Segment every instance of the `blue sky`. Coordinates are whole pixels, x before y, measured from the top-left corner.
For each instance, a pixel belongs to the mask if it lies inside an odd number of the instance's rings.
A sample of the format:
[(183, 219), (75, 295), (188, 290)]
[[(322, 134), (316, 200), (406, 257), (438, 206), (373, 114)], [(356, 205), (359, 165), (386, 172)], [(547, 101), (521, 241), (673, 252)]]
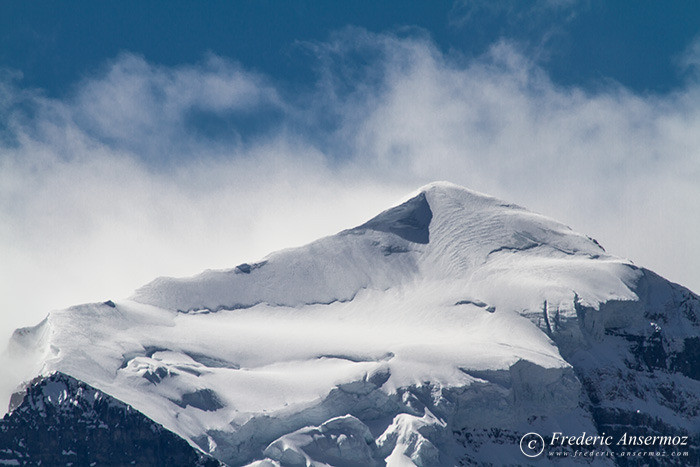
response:
[(615, 1), (438, 1), (434, 2), (362, 1), (355, 2), (307, 1), (292, 2), (263, 0), (231, 2), (155, 1), (150, 2), (130, 1), (116, 3), (77, 1), (68, 6), (51, 2), (3, 2), (0, 23), (0, 65), (21, 71), (23, 86), (42, 88), (51, 96), (61, 96), (73, 89), (78, 81), (94, 72), (121, 52), (138, 53), (151, 63), (172, 66), (198, 62), (209, 52), (239, 62), (247, 68), (261, 72), (286, 85), (304, 86), (314, 79), (314, 60), (299, 43), (327, 41), (333, 32), (352, 24), (375, 33), (419, 28), (431, 38), (443, 53), (457, 53), (469, 57), (480, 55), (497, 40), (506, 39), (517, 42), (524, 52), (534, 56), (557, 84), (593, 87), (604, 85), (613, 80), (637, 92), (667, 92), (684, 83), (685, 75), (680, 59), (700, 30), (700, 5), (692, 1), (660, 2), (645, 0), (637, 2)]
[(133, 289), (159, 275), (190, 275), (206, 268), (224, 268), (358, 224), (425, 183), (444, 179), (524, 205), (598, 239), (611, 253), (626, 257), (694, 290), (700, 291), (700, 217), (695, 214), (700, 203), (700, 4), (696, 2), (540, 1), (375, 2), (117, 2), (0, 2), (0, 257), (0, 308), (5, 314), (2, 332), (40, 320), (48, 310), (81, 302), (128, 296)]

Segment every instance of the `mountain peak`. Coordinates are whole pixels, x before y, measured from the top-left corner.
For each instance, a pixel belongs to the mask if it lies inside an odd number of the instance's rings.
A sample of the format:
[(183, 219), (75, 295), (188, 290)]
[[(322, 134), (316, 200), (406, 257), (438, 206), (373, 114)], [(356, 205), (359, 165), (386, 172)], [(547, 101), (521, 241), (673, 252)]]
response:
[(411, 199), (421, 194), (425, 195), (428, 200), (434, 202), (430, 204), (435, 209), (439, 208), (439, 200), (458, 200), (465, 206), (484, 207), (488, 205), (523, 209), (514, 204), (509, 203), (487, 194), (447, 181), (434, 181), (419, 188), (406, 197)]
[(416, 193), (441, 192), (455, 192), (470, 193), (476, 195), (488, 197), (488, 195), (483, 194), (469, 188), (454, 183), (449, 181), (441, 180), (437, 180), (422, 186), (416, 190)]
[[(179, 279), (160, 278), (138, 290), (131, 299), (89, 304), (51, 313), (40, 325), (14, 334), (13, 349), (37, 361), (25, 367), (65, 373), (132, 406), (197, 447), (231, 465), (243, 465), (265, 456), (277, 462), (304, 463), (315, 461), (339, 465), (384, 465), (404, 456), (419, 465), (483, 463), (516, 465), (524, 461), (516, 442), (527, 432), (549, 433), (573, 425), (577, 432), (608, 432), (626, 421), (641, 420), (657, 433), (675, 435), (698, 422), (696, 357), (700, 299), (690, 292), (604, 252), (594, 241), (555, 221), (491, 197), (442, 181), (421, 188), (400, 204), (381, 213), (361, 225), (297, 248), (272, 253), (260, 262)], [(683, 387), (666, 400), (667, 387)]]
[(490, 207), (523, 209), (517, 206), (505, 203), (495, 198), (446, 181), (435, 181), (422, 187), (408, 195), (407, 200), (384, 211), (360, 226), (349, 230), (355, 232), (370, 230), (394, 234), (410, 242), (422, 244), (427, 244), (430, 240), (430, 224), (433, 217), (433, 210), (439, 210), (450, 205), (458, 205), (463, 213), (484, 209)]
[[(435, 182), (423, 187), (402, 203), (386, 210), (359, 226), (299, 247), (270, 254), (262, 262), (222, 271), (207, 271), (190, 279), (159, 278), (138, 290), (132, 298), (140, 302), (168, 309), (184, 311), (238, 309), (249, 308), (262, 303), (289, 306), (350, 301), (363, 289), (382, 290), (400, 287), (415, 280), (471, 281), (482, 276), (489, 291), (497, 283), (516, 273), (531, 277), (530, 281), (539, 286), (527, 288), (533, 302), (541, 299), (540, 287), (560, 290), (561, 299), (571, 299), (571, 279), (579, 284), (581, 299), (592, 304), (603, 298), (596, 288), (575, 276), (572, 260), (582, 261), (588, 267), (614, 275), (609, 269), (617, 266), (596, 259), (609, 258), (597, 243), (557, 222), (519, 207), (447, 182)], [(604, 296), (626, 297), (631, 296), (624, 282), (614, 281), (615, 286), (606, 288)], [(495, 279), (486, 279), (503, 264), (512, 270)], [(534, 273), (543, 268), (547, 270), (546, 275)]]

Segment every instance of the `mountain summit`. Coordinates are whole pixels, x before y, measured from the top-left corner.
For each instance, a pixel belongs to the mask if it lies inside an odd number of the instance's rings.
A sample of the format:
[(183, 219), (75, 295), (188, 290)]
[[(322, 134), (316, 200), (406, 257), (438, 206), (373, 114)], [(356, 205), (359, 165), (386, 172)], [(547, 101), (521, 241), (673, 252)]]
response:
[[(699, 460), (700, 395), (700, 298), (688, 290), (606, 252), (595, 240), (518, 206), (444, 182), (431, 184), (361, 225), (303, 246), (274, 253), (258, 262), (184, 278), (159, 278), (138, 290), (129, 300), (82, 305), (52, 313), (37, 326), (15, 331), (8, 353), (26, 362), (25, 381), (40, 377), (13, 396), (11, 410), (0, 430), (0, 439), (26, 440), (16, 415), (40, 417), (46, 407), (82, 397), (69, 388), (89, 387), (189, 442), (199, 463), (219, 461), (231, 465), (415, 465), (520, 464), (528, 460), (518, 446), (523, 434), (539, 433), (690, 436), (688, 455), (680, 464)], [(63, 379), (61, 398), (42, 391), (57, 374)], [(0, 454), (10, 460), (29, 453), (16, 446)], [(601, 462), (620, 463), (615, 457), (605, 457)], [(615, 455), (620, 446), (605, 448)]]

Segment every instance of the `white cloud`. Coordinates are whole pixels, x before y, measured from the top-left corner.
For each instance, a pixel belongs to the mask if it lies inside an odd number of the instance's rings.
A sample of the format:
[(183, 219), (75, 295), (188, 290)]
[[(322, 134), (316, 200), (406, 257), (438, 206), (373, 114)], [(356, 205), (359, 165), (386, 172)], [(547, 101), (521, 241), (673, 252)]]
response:
[(600, 239), (611, 252), (630, 258), (692, 288), (700, 290), (700, 275), (695, 265), (700, 257), (700, 216), (693, 215), (700, 200), (700, 93), (696, 82), (690, 83), (687, 88), (666, 96), (638, 96), (619, 86), (596, 92), (558, 87), (544, 73), (507, 44), (496, 44), (487, 56), (464, 64), (443, 56), (426, 42), (413, 42), (410, 48), (395, 47), (393, 38), (384, 38), (383, 46), (402, 56), (387, 69), (385, 90), (374, 99), (356, 135), (355, 151), (388, 173), (394, 166), (401, 175), (424, 180), (445, 178), (524, 204)]
[[(506, 43), (495, 44), (487, 55), (472, 61), (439, 53), (425, 37), (398, 37), (348, 29), (329, 43), (312, 45), (325, 72), (315, 87), (301, 95), (291, 95), (267, 79), (213, 56), (201, 64), (175, 68), (158, 67), (130, 54), (119, 57), (99, 74), (82, 82), (68, 99), (53, 100), (4, 82), (0, 92), (9, 97), (2, 112), (12, 135), (0, 149), (0, 308), (3, 336), (16, 326), (34, 324), (50, 309), (80, 302), (119, 298), (158, 275), (188, 275), (208, 267), (221, 268), (257, 259), (272, 250), (301, 243), (357, 224), (423, 183), (443, 178), (523, 204), (597, 238), (610, 251), (700, 291), (700, 216), (695, 215), (700, 199), (700, 91), (697, 82), (666, 96), (638, 96), (618, 86), (596, 92), (554, 86), (544, 72)], [(212, 135), (198, 127), (192, 111), (203, 112), (226, 130)], [(260, 113), (263, 129), (249, 139), (238, 125)]]

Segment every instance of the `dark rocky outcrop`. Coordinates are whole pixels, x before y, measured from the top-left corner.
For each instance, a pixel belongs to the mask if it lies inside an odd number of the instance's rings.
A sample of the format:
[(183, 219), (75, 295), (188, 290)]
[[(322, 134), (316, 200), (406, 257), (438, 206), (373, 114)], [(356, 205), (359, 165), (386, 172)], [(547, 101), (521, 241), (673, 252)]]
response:
[(391, 233), (411, 242), (425, 244), (429, 243), (429, 228), (433, 215), (432, 211), (424, 193), (422, 193), (400, 205), (394, 207), (381, 213), (364, 224), (351, 230), (356, 231), (365, 229)]
[[(634, 451), (642, 448), (613, 444), (609, 449), (616, 454), (615, 461), (620, 466), (700, 465), (700, 434), (692, 426), (700, 411), (700, 382), (698, 376), (700, 365), (700, 297), (683, 287), (669, 282), (649, 270), (641, 269), (641, 275), (634, 287), (640, 301), (634, 302), (611, 302), (602, 304), (599, 311), (577, 306), (582, 331), (589, 344), (562, 355), (572, 364), (590, 402), (589, 408), (599, 433), (606, 433), (617, 439), (623, 436), (687, 436), (688, 445), (674, 450), (688, 452), (685, 457), (637, 458), (624, 456), (626, 451)], [(596, 314), (601, 317), (602, 333), (595, 333), (596, 325), (588, 325)], [(562, 342), (563, 336), (555, 334), (554, 339), (560, 347), (568, 347)], [(674, 447), (654, 446), (656, 451), (673, 451)]]
[(11, 465), (121, 465), (218, 466), (222, 464), (189, 445), (185, 440), (156, 423), (132, 407), (76, 379), (61, 373), (55, 373), (47, 377), (36, 380), (28, 386), (22, 402), (0, 421), (0, 463)]

